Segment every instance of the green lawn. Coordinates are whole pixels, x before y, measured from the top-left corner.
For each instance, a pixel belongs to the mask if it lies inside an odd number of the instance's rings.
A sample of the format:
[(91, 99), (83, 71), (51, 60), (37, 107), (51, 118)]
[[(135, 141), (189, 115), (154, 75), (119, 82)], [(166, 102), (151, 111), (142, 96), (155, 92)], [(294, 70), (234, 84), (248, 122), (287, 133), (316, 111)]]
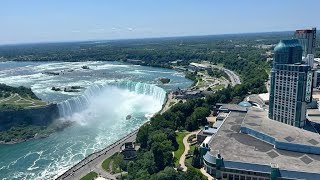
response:
[[(202, 174), (200, 170), (201, 169), (196, 168), (192, 166), (192, 157), (188, 157), (190, 158), (186, 158), (185, 164), (188, 168), (192, 169), (191, 168), (196, 170), (197, 171)], [(190, 153), (193, 154), (193, 152), (197, 145), (196, 144), (191, 146), (190, 147)]]
[(176, 103), (173, 101), (169, 103), (169, 107), (173, 105), (174, 104)]
[(175, 152), (174, 150), (175, 161), (175, 165), (178, 166), (179, 164), (179, 160), (185, 150), (185, 147), (183, 143), (183, 139), (187, 134), (187, 132), (178, 132), (176, 133), (177, 137), (176, 135), (176, 140), (179, 146), (179, 147)]
[(115, 157), (117, 153), (114, 154), (108, 158), (103, 161), (102, 166), (102, 167), (105, 171), (110, 172), (110, 168), (108, 167), (110, 167), (110, 163), (113, 158), (114, 157)]
[(91, 180), (95, 178), (95, 176), (96, 178), (98, 174), (97, 173), (92, 171), (92, 172), (89, 173), (85, 176), (80, 179), (81, 180)]
[(218, 90), (224, 88), (224, 84), (221, 84), (214, 86), (213, 89)]
[(15, 94), (17, 95), (11, 95), (15, 97), (11, 98), (7, 98), (9, 99), (6, 101), (1, 102), (0, 104), (5, 104), (14, 106), (24, 108), (34, 106), (45, 106), (46, 104), (46, 102), (39, 100), (33, 99), (29, 97), (20, 97), (22, 96)]
[[(116, 167), (114, 163), (113, 164), (114, 160), (119, 153), (116, 153), (114, 154), (108, 158), (104, 160), (102, 164), (102, 168), (106, 171), (112, 174), (120, 173), (121, 171), (122, 170), (118, 167)], [(110, 163), (112, 163), (112, 171), (110, 168)]]
[(199, 77), (197, 78), (198, 82), (197, 87), (200, 88), (205, 86), (205, 82), (203, 81), (201, 77)]
[(16, 101), (20, 99), (20, 96), (18, 95), (14, 96), (13, 98), (9, 98), (9, 100), (3, 102), (3, 103), (10, 104), (15, 104), (15, 100)]
[[(192, 157), (188, 157), (190, 158), (186, 158), (185, 164), (189, 169), (189, 167), (193, 167), (194, 168), (192, 165)], [(196, 143), (195, 145), (191, 145), (190, 148), (190, 152), (192, 155), (194, 150), (196, 147)]]

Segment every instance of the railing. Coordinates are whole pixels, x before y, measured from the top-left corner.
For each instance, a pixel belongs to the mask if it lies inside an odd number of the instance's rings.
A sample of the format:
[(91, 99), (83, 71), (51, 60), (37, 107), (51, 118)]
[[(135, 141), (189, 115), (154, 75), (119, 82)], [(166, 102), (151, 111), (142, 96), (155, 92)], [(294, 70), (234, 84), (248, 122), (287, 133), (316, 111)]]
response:
[(72, 167), (57, 178), (55, 179), (61, 179), (61, 180), (66, 178), (86, 165), (91, 162), (104, 155), (109, 151), (114, 148), (121, 143), (125, 141), (138, 133), (139, 129), (137, 129), (135, 130), (129, 134), (115, 142), (103, 149), (99, 151), (93, 153), (87, 156), (82, 160), (76, 164)]

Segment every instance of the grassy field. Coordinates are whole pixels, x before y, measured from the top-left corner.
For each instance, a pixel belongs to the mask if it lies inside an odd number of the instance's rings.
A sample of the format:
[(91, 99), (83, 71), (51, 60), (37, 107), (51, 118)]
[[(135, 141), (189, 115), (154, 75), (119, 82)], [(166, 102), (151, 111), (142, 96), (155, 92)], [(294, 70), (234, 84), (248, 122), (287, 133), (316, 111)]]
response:
[(110, 163), (112, 159), (116, 156), (116, 153), (114, 154), (108, 158), (103, 161), (102, 166), (102, 167), (105, 171), (110, 172), (111, 171), (110, 168)]
[[(186, 158), (185, 164), (188, 168), (191, 167), (192, 167), (192, 157), (188, 158)], [(191, 145), (190, 148), (190, 153), (193, 154), (193, 152), (196, 147), (196, 145)]]
[(21, 97), (20, 95), (16, 94), (11, 94), (11, 96), (7, 98), (1, 98), (0, 101), (0, 106), (7, 105), (12, 107), (23, 108), (36, 107), (41, 106), (45, 106), (47, 103), (43, 101), (30, 98), (31, 97)]
[(175, 166), (178, 166), (179, 164), (179, 160), (185, 150), (185, 147), (183, 143), (183, 139), (187, 134), (187, 132), (178, 132), (176, 133), (177, 137), (176, 135), (176, 140), (179, 146), (179, 148), (175, 151), (174, 152), (175, 162)]
[[(121, 171), (118, 167), (115, 166), (113, 162), (116, 157), (119, 154), (117, 153), (114, 154), (108, 158), (104, 160), (102, 164), (102, 168), (106, 171), (113, 174), (118, 173), (122, 172)], [(112, 171), (110, 168), (110, 163), (112, 163)]]
[(224, 89), (224, 84), (221, 84), (214, 86), (213, 89), (218, 90), (222, 89), (223, 87)]
[(91, 180), (95, 178), (95, 176), (96, 178), (98, 174), (97, 173), (92, 171), (92, 172), (89, 173), (85, 176), (80, 179), (81, 180)]
[(174, 104), (176, 103), (174, 102), (170, 102), (169, 107), (173, 105)]
[[(192, 157), (188, 157), (190, 158), (186, 158), (185, 163), (186, 166), (191, 169), (191, 168), (194, 169), (200, 173), (201, 173), (200, 169), (196, 168), (192, 166)], [(190, 153), (193, 154), (193, 152), (197, 145), (195, 144), (196, 145), (191, 145), (190, 148)]]

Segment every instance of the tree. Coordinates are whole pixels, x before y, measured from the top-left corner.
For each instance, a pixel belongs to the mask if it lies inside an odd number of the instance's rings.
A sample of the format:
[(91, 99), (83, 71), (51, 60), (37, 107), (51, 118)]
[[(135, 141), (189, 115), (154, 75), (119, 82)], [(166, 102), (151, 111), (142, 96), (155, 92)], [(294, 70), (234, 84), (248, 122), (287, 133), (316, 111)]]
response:
[(140, 170), (136, 173), (136, 177), (133, 179), (139, 180), (143, 180), (150, 179), (150, 175), (146, 170), (142, 169)]
[(201, 124), (206, 124), (206, 116), (207, 118), (210, 114), (211, 113), (209, 108), (205, 107), (197, 107), (192, 114), (191, 117), (196, 120), (200, 120)]
[(200, 172), (196, 171), (195, 168), (188, 168), (187, 171), (187, 173), (183, 174), (183, 179), (186, 180), (206, 180), (207, 178), (203, 176)]
[(152, 174), (156, 172), (157, 171), (156, 168), (154, 157), (152, 152), (151, 151), (147, 151), (142, 154), (142, 156), (138, 156), (137, 165), (139, 169), (143, 169), (147, 170), (149, 174)]
[(125, 162), (124, 161), (124, 156), (122, 154), (118, 153), (113, 159), (113, 167), (121, 169), (119, 170), (121, 171), (122, 170), (121, 167), (123, 167)]
[(166, 167), (164, 166), (171, 166), (173, 163), (173, 156), (172, 154), (173, 148), (170, 141), (168, 140), (164, 140), (166, 141), (158, 142), (154, 142), (152, 145), (151, 151), (153, 152), (154, 161), (158, 171), (162, 170)]
[(136, 173), (137, 173), (137, 169), (134, 162), (132, 161), (130, 161), (127, 165), (128, 178), (131, 179), (135, 179)]
[(198, 120), (191, 118), (193, 117), (188, 117), (186, 121), (185, 126), (186, 130), (191, 131), (195, 130), (198, 126), (197, 121)]
[(167, 167), (162, 171), (161, 171), (155, 175), (157, 176), (153, 178), (151, 179), (162, 180), (175, 180), (180, 179), (180, 174), (171, 167)]
[(201, 159), (199, 150), (197, 149), (199, 148), (195, 148), (194, 153), (193, 151), (192, 166), (196, 168), (200, 168), (201, 166), (201, 162), (200, 164)]
[(139, 144), (140, 142), (140, 147), (142, 148), (146, 148), (148, 144), (148, 138), (150, 125), (148, 124), (146, 125), (145, 125), (139, 128), (139, 131), (138, 131), (136, 140)]

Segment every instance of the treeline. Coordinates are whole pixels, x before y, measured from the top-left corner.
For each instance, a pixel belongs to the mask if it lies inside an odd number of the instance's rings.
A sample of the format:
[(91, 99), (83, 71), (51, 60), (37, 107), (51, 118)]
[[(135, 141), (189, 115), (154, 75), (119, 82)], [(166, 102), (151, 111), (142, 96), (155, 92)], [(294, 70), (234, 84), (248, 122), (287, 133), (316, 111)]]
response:
[(27, 88), (22, 86), (18, 87), (14, 87), (8, 86), (4, 84), (1, 84), (0, 82), (0, 97), (9, 97), (10, 94), (16, 94), (14, 93), (18, 94), (23, 97), (31, 97), (29, 98), (40, 100), (32, 91), (31, 88)]
[(213, 68), (213, 70), (211, 71), (207, 71), (208, 75), (218, 78), (224, 77), (225, 78), (228, 80), (229, 80), (229, 77), (224, 71), (217, 68)]
[[(178, 60), (182, 60), (181, 65), (188, 61), (206, 60), (211, 61), (221, 62), (227, 59), (237, 57), (238, 54), (245, 59), (248, 56), (260, 56), (265, 50), (253, 47), (258, 44), (273, 44), (278, 43), (280, 39), (290, 37), (291, 33), (273, 33), (251, 34), (227, 35), (190, 37), (147, 39), (108, 41), (102, 41), (98, 43), (92, 42), (57, 43), (8, 46), (0, 46), (0, 56), (7, 60), (26, 61), (88, 61), (92, 60), (113, 61), (125, 61), (128, 59), (133, 59), (142, 60), (147, 65), (166, 67), (170, 61)], [(246, 53), (249, 49), (250, 53)]]

